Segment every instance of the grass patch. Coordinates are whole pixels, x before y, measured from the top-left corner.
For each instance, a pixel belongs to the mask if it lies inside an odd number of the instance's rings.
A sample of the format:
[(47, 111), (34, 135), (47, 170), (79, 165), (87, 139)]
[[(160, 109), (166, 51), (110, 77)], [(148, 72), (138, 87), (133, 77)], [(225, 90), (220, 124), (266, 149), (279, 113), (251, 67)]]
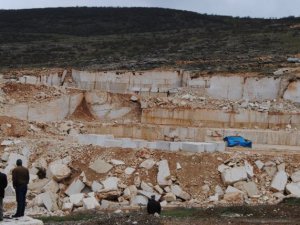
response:
[(81, 212), (81, 213), (72, 214), (65, 216), (47, 216), (49, 217), (44, 216), (40, 217), (36, 217), (36, 219), (42, 220), (44, 223), (55, 222), (62, 222), (75, 221), (73, 222), (80, 221), (84, 221), (91, 220), (97, 218), (97, 215), (98, 214), (89, 212), (90, 213), (85, 212)]

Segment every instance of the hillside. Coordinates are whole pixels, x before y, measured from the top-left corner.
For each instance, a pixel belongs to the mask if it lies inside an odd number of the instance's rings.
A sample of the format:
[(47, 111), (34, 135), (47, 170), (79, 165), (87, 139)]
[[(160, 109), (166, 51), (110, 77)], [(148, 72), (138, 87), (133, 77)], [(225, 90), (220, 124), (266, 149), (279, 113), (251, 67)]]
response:
[(299, 53), (300, 43), (300, 30), (299, 26), (300, 18), (266, 19), (235, 18), (222, 16), (203, 15), (191, 12), (156, 8), (51, 8), (47, 9), (17, 10), (0, 10), (0, 69), (27, 67), (70, 67), (96, 69), (146, 69), (160, 67), (171, 67), (175, 68), (204, 70), (208, 72), (227, 71), (225, 72), (251, 71), (267, 73), (285, 63), (287, 57)]

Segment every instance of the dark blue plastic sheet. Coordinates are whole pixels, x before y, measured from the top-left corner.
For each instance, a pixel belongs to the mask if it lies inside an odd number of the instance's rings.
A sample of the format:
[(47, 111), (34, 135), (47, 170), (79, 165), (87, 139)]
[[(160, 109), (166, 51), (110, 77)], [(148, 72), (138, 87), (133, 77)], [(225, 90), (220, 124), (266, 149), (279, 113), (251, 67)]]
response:
[(245, 147), (252, 148), (252, 142), (240, 136), (228, 136), (224, 138), (224, 141), (227, 142), (227, 146), (229, 147), (240, 146)]

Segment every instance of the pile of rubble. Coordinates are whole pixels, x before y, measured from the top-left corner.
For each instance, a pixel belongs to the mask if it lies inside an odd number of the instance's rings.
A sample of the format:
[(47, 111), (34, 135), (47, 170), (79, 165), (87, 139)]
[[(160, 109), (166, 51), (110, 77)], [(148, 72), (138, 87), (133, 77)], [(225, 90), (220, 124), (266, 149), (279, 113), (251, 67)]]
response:
[[(31, 149), (24, 147), (18, 153), (10, 151), (13, 147), (21, 145), (21, 141), (17, 140), (5, 140), (1, 142), (1, 146), (6, 146), (1, 158), (1, 166), (8, 177), (10, 182), (6, 190), (5, 197), (6, 204), (13, 204), (15, 201), (15, 195), (11, 180), (11, 171), (14, 167), (17, 159), (22, 159), (24, 165), (30, 169), (30, 180), (28, 196), (28, 215), (61, 215), (74, 211), (92, 209), (118, 209), (145, 206), (152, 195), (158, 200), (162, 200), (162, 206), (181, 204), (191, 199), (191, 195), (184, 191), (176, 177), (171, 175), (168, 161), (163, 159), (159, 161), (154, 160), (147, 152), (142, 152), (141, 156), (144, 160), (136, 167), (126, 166), (125, 161), (113, 159), (107, 162), (103, 156), (97, 158), (90, 162), (89, 169), (94, 173), (103, 175), (104, 179), (88, 180), (84, 171), (77, 175), (72, 167), (72, 158), (69, 156), (47, 163), (47, 158), (41, 157), (32, 162)], [(156, 183), (147, 182), (141, 179), (137, 169), (147, 172), (156, 166), (157, 174)], [(122, 181), (121, 177), (125, 177), (128, 182), (129, 179), (131, 183), (126, 185)], [(181, 170), (181, 165), (177, 162), (177, 169)], [(110, 173), (114, 167), (115, 174)]]
[(224, 191), (221, 186), (215, 186), (215, 194), (209, 197), (209, 201), (219, 203), (246, 204), (261, 204), (265, 203), (272, 204), (279, 202), (283, 199), (289, 197), (300, 197), (300, 170), (296, 169), (293, 173), (289, 174), (285, 171), (285, 164), (282, 159), (279, 158), (273, 161), (268, 161), (264, 163), (260, 160), (255, 161), (254, 166), (246, 160), (228, 160), (218, 166), (218, 171), (220, 172), (223, 183), (227, 189)]
[(193, 92), (189, 93), (183, 92), (186, 94), (177, 94), (173, 97), (155, 97), (143, 98), (141, 104), (142, 108), (165, 107), (188, 107), (194, 109), (202, 108), (205, 109), (222, 110), (234, 112), (238, 112), (240, 110), (250, 110), (262, 112), (269, 112), (278, 113), (282, 112), (295, 113), (300, 113), (300, 106), (287, 100), (279, 99), (260, 101), (251, 101), (242, 99), (237, 101), (234, 101), (226, 99), (213, 99), (206, 96), (194, 94)]

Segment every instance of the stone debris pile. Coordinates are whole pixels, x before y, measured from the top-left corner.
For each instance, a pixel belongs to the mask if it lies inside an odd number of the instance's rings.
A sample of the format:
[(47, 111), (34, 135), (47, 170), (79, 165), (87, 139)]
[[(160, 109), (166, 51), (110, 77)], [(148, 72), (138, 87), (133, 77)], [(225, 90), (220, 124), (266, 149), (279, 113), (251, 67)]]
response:
[(215, 194), (208, 198), (209, 201), (217, 203), (244, 204), (244, 203), (251, 204), (260, 204), (267, 203), (272, 204), (280, 201), (288, 197), (300, 197), (300, 170), (296, 168), (293, 173), (289, 174), (286, 172), (285, 163), (280, 158), (273, 161), (271, 160), (264, 163), (260, 160), (256, 160), (253, 164), (245, 160), (239, 160), (231, 159), (218, 166), (218, 170), (221, 176), (225, 190), (219, 185), (215, 187)]

